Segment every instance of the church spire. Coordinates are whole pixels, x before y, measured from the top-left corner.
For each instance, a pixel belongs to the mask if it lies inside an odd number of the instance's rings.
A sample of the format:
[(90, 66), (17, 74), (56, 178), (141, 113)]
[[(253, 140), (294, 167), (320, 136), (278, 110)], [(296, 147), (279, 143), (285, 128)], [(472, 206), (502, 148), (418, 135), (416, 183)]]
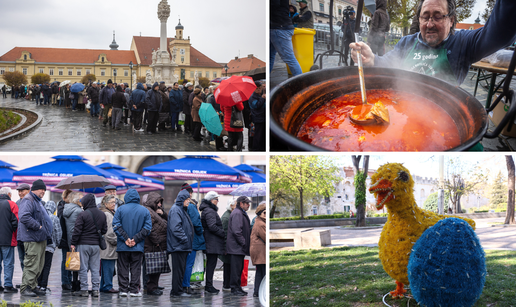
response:
[(113, 31), (113, 40), (111, 44), (109, 46), (111, 51), (112, 50), (118, 50), (119, 45), (116, 43), (115, 38), (115, 31)]

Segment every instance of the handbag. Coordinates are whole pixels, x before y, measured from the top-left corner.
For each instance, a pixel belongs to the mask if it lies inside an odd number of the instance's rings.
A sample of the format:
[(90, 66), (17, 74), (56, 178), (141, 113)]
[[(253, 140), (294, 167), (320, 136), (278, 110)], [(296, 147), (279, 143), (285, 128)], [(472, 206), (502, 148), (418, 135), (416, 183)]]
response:
[(112, 109), (113, 108), (109, 109), (108, 114), (108, 118), (112, 116)]
[(241, 277), (241, 287), (247, 286), (248, 282), (248, 270), (249, 260), (245, 259), (244, 262), (244, 266)]
[(171, 269), (168, 262), (168, 256), (167, 251), (162, 251), (156, 252), (145, 253), (146, 272), (149, 276), (151, 274), (164, 273), (170, 273)]
[(101, 250), (105, 250), (107, 247), (107, 245), (103, 235), (102, 235), (100, 230), (97, 225), (97, 223), (92, 214), (91, 211), (87, 210), (92, 218), (92, 219), (94, 222), (97, 232), (99, 236), (99, 240), (100, 244), (99, 245)]
[(185, 114), (182, 112), (180, 112), (178, 118), (178, 124), (180, 125), (184, 125), (185, 121)]
[(80, 254), (79, 252), (75, 252), (75, 248), (74, 250), (73, 248), (71, 252), (67, 252), (65, 265), (65, 269), (69, 271), (79, 271), (80, 269)]
[(204, 255), (202, 251), (196, 251), (196, 256), (192, 270), (191, 279), (190, 277), (190, 282), (197, 282), (204, 281), (204, 276), (205, 266)]
[(230, 120), (230, 127), (233, 128), (243, 128), (244, 126), (243, 116), (243, 112), (238, 110), (235, 106), (233, 106)]
[(73, 100), (74, 99), (74, 95), (75, 94), (71, 93), (69, 94), (69, 98)]

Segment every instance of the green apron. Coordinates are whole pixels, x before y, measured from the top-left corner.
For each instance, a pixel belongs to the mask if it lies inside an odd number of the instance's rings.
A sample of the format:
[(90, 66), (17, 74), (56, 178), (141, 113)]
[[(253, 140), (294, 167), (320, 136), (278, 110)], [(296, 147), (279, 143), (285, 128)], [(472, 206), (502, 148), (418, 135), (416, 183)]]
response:
[[(426, 75), (432, 76), (442, 80), (455, 86), (459, 86), (447, 57), (447, 49), (444, 48), (444, 44), (440, 49), (418, 50), (415, 49), (418, 43), (418, 39), (417, 38), (411, 50), (408, 54), (403, 63), (403, 69), (420, 73)], [(479, 142), (468, 150), (471, 151), (483, 151), (483, 145)]]

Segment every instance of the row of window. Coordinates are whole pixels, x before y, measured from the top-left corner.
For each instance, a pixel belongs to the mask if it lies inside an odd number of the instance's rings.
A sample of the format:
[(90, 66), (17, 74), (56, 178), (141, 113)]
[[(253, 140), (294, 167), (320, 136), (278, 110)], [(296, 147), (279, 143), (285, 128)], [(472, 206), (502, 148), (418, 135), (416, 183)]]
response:
[[(194, 71), (190, 71), (190, 78), (194, 78), (195, 77), (195, 73)], [(210, 72), (208, 71), (205, 72), (205, 77), (209, 79), (210, 77)], [(213, 78), (217, 78), (217, 72), (213, 72)], [(202, 72), (198, 72), (198, 76), (201, 77), (202, 77)]]

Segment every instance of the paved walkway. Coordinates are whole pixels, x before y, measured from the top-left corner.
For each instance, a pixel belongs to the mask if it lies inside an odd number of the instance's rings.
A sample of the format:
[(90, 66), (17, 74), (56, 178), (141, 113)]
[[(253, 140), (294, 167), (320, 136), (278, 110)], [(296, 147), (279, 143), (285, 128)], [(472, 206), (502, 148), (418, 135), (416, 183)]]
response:
[[(134, 297), (120, 298), (115, 294), (100, 293), (99, 298), (87, 297), (80, 297), (72, 296), (70, 292), (61, 292), (61, 250), (56, 250), (52, 263), (52, 267), (49, 279), (49, 287), (52, 291), (50, 295), (35, 298), (22, 296), (18, 293), (13, 294), (0, 292), (0, 303), (2, 299), (6, 301), (10, 304), (19, 304), (29, 300), (43, 302), (45, 307), (51, 304), (56, 307), (79, 306), (191, 306), (232, 306), (236, 307), (245, 306), (261, 306), (258, 298), (253, 297), (254, 281), (255, 270), (249, 270), (248, 286), (242, 288), (250, 294), (243, 297), (233, 296), (228, 292), (222, 292), (222, 270), (216, 270), (214, 277), (214, 287), (220, 290), (219, 294), (207, 294), (203, 291), (199, 294), (186, 298), (170, 298), (169, 294), (171, 289), (171, 273), (161, 275), (159, 285), (165, 287), (163, 296), (149, 296), (145, 294), (141, 297)], [(22, 273), (17, 252), (15, 258), (15, 269), (13, 283), (15, 285), (21, 285)], [(114, 288), (118, 290), (118, 280), (116, 276), (113, 279)], [(89, 284), (91, 290), (91, 281)]]
[[(516, 151), (516, 138), (511, 138), (500, 135), (496, 138), (492, 139), (483, 138), (481, 142), (484, 147), (484, 151)], [(292, 76), (287, 74), (286, 64), (281, 59), (279, 55), (276, 55), (273, 69), (270, 75), (270, 88), (272, 89)], [(460, 87), (465, 90), (473, 96), (476, 78), (476, 72), (470, 71), (464, 82)], [(329, 56), (323, 58), (323, 68), (340, 67), (346, 66), (342, 64), (339, 65), (337, 56)], [(487, 98), (487, 89), (484, 88), (479, 84), (476, 97), (484, 106)], [(315, 44), (315, 55), (320, 54), (326, 51), (326, 46), (322, 44)], [(512, 89), (516, 90), (516, 79), (514, 76), (511, 85)], [(495, 126), (489, 119), (489, 131), (494, 131)], [(501, 81), (503, 77), (497, 76), (497, 83)], [(317, 61), (316, 65), (319, 65), (319, 61)]]
[[(516, 227), (502, 227), (497, 224), (494, 228), (491, 223), (503, 223), (506, 218), (491, 218), (487, 219), (475, 219), (476, 225), (476, 233), (484, 249), (497, 249), (516, 250)], [(313, 227), (319, 230), (331, 230), (331, 235), (332, 245), (325, 247), (350, 246), (367, 246), (374, 247), (378, 246), (378, 242), (382, 231), (382, 227), (366, 229), (357, 229), (334, 227)], [(293, 250), (293, 243), (270, 243), (270, 250)]]
[[(0, 98), (0, 107), (13, 107), (37, 112), (43, 116), (43, 120), (39, 127), (20, 139), (11, 140), (0, 144), (0, 151), (85, 151), (103, 151), (107, 152), (142, 151), (172, 151), (176, 152), (187, 151), (191, 152), (206, 151), (216, 151), (215, 142), (210, 143), (194, 141), (191, 136), (180, 132), (173, 132), (169, 129), (154, 135), (148, 135), (144, 132), (134, 132), (133, 126), (121, 126), (122, 130), (116, 131), (108, 127), (102, 127), (102, 121), (97, 118), (92, 118), (87, 111), (72, 111), (64, 107), (35, 105), (35, 102), (23, 99), (12, 99), (9, 94), (7, 98)], [(247, 150), (247, 129), (244, 129), (244, 150)]]

